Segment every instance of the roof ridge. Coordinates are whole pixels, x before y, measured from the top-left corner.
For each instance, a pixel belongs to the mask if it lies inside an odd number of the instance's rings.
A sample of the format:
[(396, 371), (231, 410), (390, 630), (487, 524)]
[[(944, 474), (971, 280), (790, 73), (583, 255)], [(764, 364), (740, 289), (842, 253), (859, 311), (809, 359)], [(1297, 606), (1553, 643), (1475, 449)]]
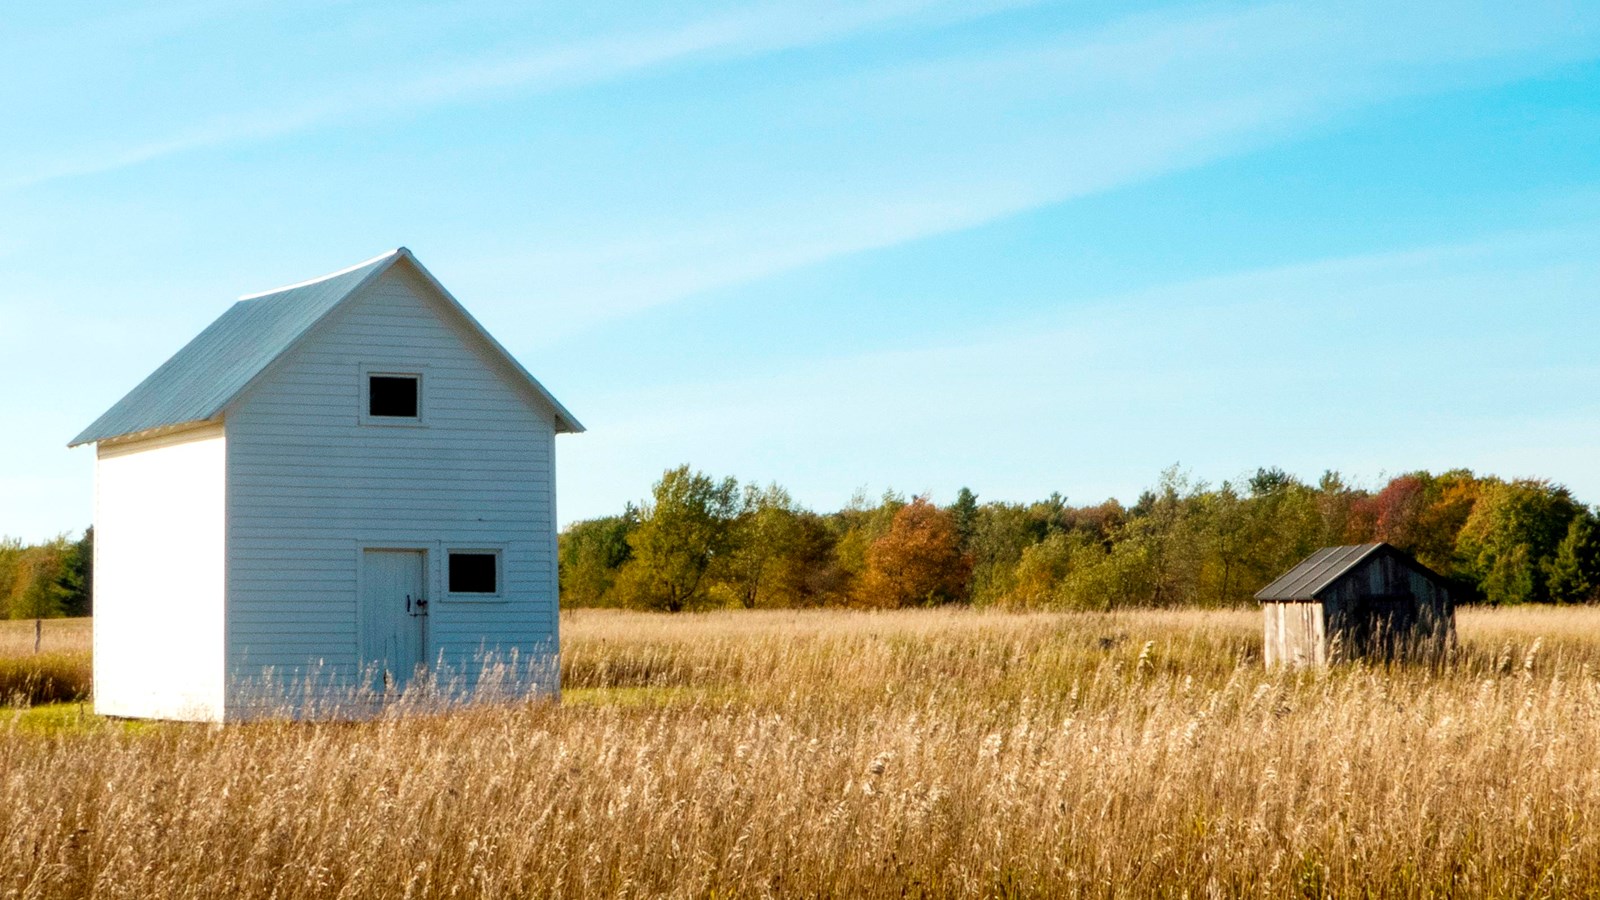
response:
[(312, 285), (341, 276), (391, 257), (410, 252), (403, 246), (388, 251), (371, 258), (323, 275), (268, 290), (240, 296), (237, 300), (241, 302), (260, 298)]
[[(400, 248), (312, 280), (241, 298), (69, 442), (69, 446), (108, 440), (171, 425), (212, 420), (272, 371), (276, 363), (353, 296), (404, 259), (423, 280), (424, 289), (442, 299), (438, 312), (457, 319), (507, 367), (505, 374), (527, 385), (555, 414), (557, 431), (582, 432), (583, 426), (429, 273), (406, 247)], [(251, 300), (273, 296), (273, 304), (254, 304)]]
[(1255, 599), (1265, 601), (1312, 600), (1336, 580), (1377, 553), (1387, 548), (1401, 552), (1383, 540), (1359, 544), (1348, 544), (1324, 547), (1314, 552), (1283, 573), (1256, 593)]

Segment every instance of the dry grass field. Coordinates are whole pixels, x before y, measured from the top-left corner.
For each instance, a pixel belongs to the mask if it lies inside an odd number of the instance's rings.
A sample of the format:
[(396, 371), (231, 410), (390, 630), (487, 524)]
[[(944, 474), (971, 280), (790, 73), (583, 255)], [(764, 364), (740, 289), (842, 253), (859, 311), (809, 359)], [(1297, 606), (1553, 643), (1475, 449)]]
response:
[[(1441, 668), (1344, 666), (1323, 672), (1263, 672), (1255, 612), (1010, 615), (958, 611), (725, 613), (667, 616), (585, 610), (564, 616), (564, 702), (487, 707), (353, 724), (125, 727), (113, 722), (0, 714), (0, 897), (563, 897), (1244, 896), (1559, 897), (1600, 895), (1600, 610), (1525, 609), (1463, 613), (1460, 656)], [(24, 644), (0, 631), (4, 653), (31, 655), (31, 624)], [(86, 655), (84, 631), (59, 652)]]
[(91, 676), (91, 628), (89, 619), (55, 619), (39, 622), (37, 634), (34, 621), (0, 621), (0, 704), (13, 706), (71, 700), (89, 692)]

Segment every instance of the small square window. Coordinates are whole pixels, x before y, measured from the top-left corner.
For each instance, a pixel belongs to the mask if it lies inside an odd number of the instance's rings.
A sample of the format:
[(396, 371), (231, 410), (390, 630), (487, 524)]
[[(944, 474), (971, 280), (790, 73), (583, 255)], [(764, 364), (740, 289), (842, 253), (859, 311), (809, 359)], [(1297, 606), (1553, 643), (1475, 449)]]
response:
[(372, 417), (418, 419), (419, 415), (419, 378), (415, 376), (391, 375), (370, 375), (368, 389), (368, 414)]
[(448, 592), (452, 594), (498, 594), (498, 554), (493, 552), (450, 552), (448, 556)]

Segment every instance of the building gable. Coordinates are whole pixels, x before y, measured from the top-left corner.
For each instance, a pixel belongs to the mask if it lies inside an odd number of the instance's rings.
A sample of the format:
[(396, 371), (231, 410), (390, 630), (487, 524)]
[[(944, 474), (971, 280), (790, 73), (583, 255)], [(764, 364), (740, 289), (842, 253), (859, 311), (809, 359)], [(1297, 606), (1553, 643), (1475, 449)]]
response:
[(1347, 582), (1364, 578), (1372, 566), (1384, 559), (1392, 559), (1399, 565), (1441, 588), (1445, 587), (1445, 580), (1404, 552), (1387, 543), (1378, 542), (1369, 544), (1329, 547), (1317, 551), (1256, 593), (1255, 599), (1262, 602), (1309, 602), (1323, 599)]
[(1255, 594), (1256, 600), (1285, 602), (1314, 600), (1322, 591), (1388, 545), (1381, 543), (1322, 548), (1314, 553)]
[(73, 446), (216, 420), (247, 391), (269, 375), (277, 364), (338, 310), (386, 272), (400, 264), (413, 271), (439, 299), (442, 312), (458, 320), (499, 362), (502, 376), (521, 382), (529, 399), (549, 408), (559, 432), (582, 432), (583, 426), (499, 344), (403, 246), (377, 258), (320, 278), (241, 299), (68, 444)]
[[(481, 653), (542, 647), (557, 630), (554, 473), (555, 416), (544, 405), (530, 401), (521, 380), (507, 377), (498, 358), (414, 270), (398, 265), (373, 280), (284, 356), (225, 412), (228, 440), (229, 616), (227, 626), (230, 708), (247, 717), (268, 697), (257, 680), (267, 670), (294, 683), (309, 677), (355, 678), (358, 650), (369, 636), (362, 610), (364, 560), (372, 551), (422, 554), (423, 595), (431, 600), (425, 630), (426, 658), (471, 681)], [(419, 377), (420, 417), (371, 422), (363, 386), (373, 374)], [(498, 564), (497, 597), (454, 598), (444, 577), (453, 554), (492, 555)], [(320, 675), (306, 665), (322, 660)]]

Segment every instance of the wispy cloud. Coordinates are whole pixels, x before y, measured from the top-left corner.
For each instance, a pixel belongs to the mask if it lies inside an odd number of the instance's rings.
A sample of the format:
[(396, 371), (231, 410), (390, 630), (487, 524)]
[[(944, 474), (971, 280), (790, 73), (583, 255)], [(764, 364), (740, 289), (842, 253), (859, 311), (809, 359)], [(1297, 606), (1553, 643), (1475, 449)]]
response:
[(1466, 87), (1596, 53), (1595, 15), (1504, 17), (1468, 4), (1441, 18), (1378, 4), (1348, 4), (1335, 8), (1286, 4), (1252, 8), (1135, 15), (1098, 29), (1031, 36), (1018, 46), (894, 68), (772, 99), (771, 106), (815, 114), (831, 106), (852, 111), (855, 119), (829, 122), (846, 130), (877, 119), (911, 124), (863, 142), (829, 145), (753, 200), (689, 220), (638, 210), (634, 235), (585, 235), (477, 262), (480, 268), (540, 284), (551, 299), (547, 338), (680, 299), (833, 259), (978, 226), (1053, 204), (1203, 165), (1319, 129), (1346, 113), (1398, 98)]
[(497, 93), (554, 91), (603, 83), (671, 65), (701, 60), (740, 58), (822, 44), (909, 23), (942, 22), (982, 16), (1010, 7), (1030, 5), (1037, 0), (884, 0), (856, 3), (829, 0), (819, 3), (775, 3), (648, 32), (611, 34), (492, 58), (475, 58), (437, 65), (423, 73), (383, 72), (353, 83), (319, 87), (316, 100), (216, 116), (156, 138), (71, 153), (0, 184), (0, 190), (14, 190), (61, 179), (112, 172), (182, 153), (276, 138), (341, 121), (408, 114)]
[(1112, 122), (1082, 125), (1072, 133), (1020, 139), (979, 169), (955, 167), (930, 181), (907, 181), (885, 172), (884, 184), (802, 199), (778, 193), (765, 208), (745, 209), (737, 222), (658, 227), (652, 234), (621, 242), (553, 245), (472, 266), (487, 278), (499, 279), (508, 270), (541, 287), (550, 315), (543, 323), (545, 340), (555, 340), (575, 330), (713, 290), (752, 281), (845, 256), (975, 227), (1033, 209), (1201, 164), (1241, 149), (1242, 135), (1283, 113), (1271, 97), (1245, 97), (1181, 110), (1163, 107), (1124, 112)]

